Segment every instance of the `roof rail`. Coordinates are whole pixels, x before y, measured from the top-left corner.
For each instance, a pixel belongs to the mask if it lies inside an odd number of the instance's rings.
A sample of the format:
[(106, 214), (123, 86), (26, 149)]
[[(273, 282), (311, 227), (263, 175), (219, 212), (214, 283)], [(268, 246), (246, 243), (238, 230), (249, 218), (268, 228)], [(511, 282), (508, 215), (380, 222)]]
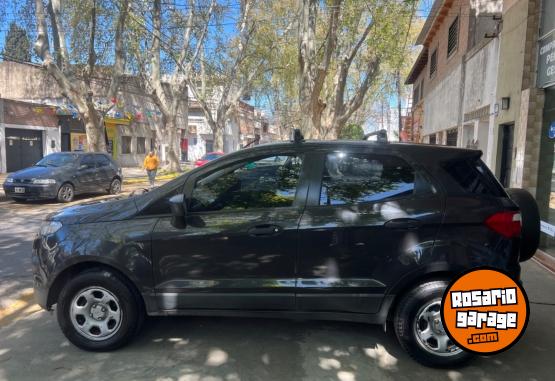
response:
[(291, 141), (297, 143), (305, 142), (304, 141), (304, 137), (300, 129), (294, 129), (292, 133), (292, 136)]
[(364, 135), (363, 140), (368, 140), (368, 138), (373, 136), (377, 136), (377, 141), (380, 142), (387, 143), (388, 141), (387, 132), (385, 129), (381, 129), (381, 130), (374, 131), (366, 134)]

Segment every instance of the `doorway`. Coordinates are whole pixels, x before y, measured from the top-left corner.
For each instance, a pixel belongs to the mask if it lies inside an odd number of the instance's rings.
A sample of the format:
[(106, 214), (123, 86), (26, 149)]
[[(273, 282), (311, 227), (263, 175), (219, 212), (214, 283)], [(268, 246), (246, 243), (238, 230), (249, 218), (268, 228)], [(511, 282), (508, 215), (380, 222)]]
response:
[(13, 172), (33, 165), (43, 157), (43, 146), (42, 131), (38, 130), (29, 130), (23, 129), (5, 128), (5, 135), (6, 157), (7, 172)]
[(499, 179), (502, 185), (506, 188), (510, 186), (511, 173), (512, 167), (512, 156), (514, 137), (514, 123), (510, 124), (505, 124), (500, 126), (501, 154), (500, 166), (499, 175)]

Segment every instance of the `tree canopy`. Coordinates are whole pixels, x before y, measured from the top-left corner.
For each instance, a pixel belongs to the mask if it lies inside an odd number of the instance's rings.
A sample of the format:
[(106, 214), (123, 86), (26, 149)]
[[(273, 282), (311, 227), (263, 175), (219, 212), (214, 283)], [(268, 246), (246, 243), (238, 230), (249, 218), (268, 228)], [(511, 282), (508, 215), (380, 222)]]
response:
[(29, 39), (26, 30), (20, 27), (14, 22), (12, 22), (6, 37), (2, 54), (3, 60), (12, 60), (20, 62), (31, 62), (31, 51)]

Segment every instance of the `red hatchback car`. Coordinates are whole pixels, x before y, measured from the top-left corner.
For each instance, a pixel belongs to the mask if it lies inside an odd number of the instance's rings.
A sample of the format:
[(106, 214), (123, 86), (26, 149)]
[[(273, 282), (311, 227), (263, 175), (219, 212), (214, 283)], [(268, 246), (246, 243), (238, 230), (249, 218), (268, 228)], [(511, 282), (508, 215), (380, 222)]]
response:
[(195, 161), (194, 165), (195, 167), (199, 167), (204, 165), (210, 161), (214, 160), (224, 155), (224, 153), (222, 152), (210, 152), (208, 153), (207, 153), (201, 158)]

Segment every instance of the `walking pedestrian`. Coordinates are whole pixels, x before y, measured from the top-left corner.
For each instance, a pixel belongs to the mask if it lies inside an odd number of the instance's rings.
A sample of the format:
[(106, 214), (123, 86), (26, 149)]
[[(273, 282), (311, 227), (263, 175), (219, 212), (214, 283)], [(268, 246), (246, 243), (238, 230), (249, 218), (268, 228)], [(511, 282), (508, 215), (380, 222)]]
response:
[(153, 186), (154, 188), (156, 174), (159, 164), (159, 160), (158, 158), (153, 151), (150, 151), (146, 157), (145, 157), (143, 165), (147, 172), (148, 177), (151, 189)]

